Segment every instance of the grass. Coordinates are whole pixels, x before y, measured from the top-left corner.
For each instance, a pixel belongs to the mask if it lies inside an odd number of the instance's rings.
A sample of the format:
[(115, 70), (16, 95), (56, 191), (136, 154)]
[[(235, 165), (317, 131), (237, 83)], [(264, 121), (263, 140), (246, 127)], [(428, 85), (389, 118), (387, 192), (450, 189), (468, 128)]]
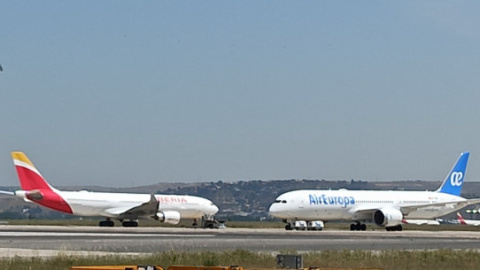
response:
[[(141, 256), (121, 256), (117, 255), (101, 256), (90, 256), (84, 257), (60, 255), (56, 257), (43, 259), (38, 257), (32, 258), (25, 258), (17, 257), (0, 259), (0, 269), (11, 270), (66, 270), (75, 265), (109, 265), (142, 264), (160, 265), (166, 268), (171, 265), (211, 266), (216, 265), (225, 266), (238, 265), (244, 268), (276, 268), (276, 254), (266, 253), (260, 253), (243, 250), (235, 250), (236, 251), (214, 252), (205, 251), (199, 252), (165, 252)], [(477, 269), (480, 264), (480, 252), (472, 250), (447, 250), (401, 251), (396, 250), (382, 251), (347, 250), (339, 251), (333, 250), (303, 254), (304, 267), (339, 268), (381, 268), (391, 270), (409, 269), (413, 270), (470, 269)]]

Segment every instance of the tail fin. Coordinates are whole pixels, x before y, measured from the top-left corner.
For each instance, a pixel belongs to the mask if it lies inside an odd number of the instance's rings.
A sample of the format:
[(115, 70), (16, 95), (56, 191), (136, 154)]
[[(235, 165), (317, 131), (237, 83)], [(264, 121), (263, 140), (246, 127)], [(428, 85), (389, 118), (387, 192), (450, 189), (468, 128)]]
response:
[(460, 196), (464, 180), (467, 164), (469, 156), (469, 152), (462, 152), (460, 156), (456, 163), (440, 187), (437, 192), (445, 193), (457, 196)]
[(21, 152), (12, 152), (11, 154), (16, 168), (22, 190), (23, 191), (16, 191), (15, 195), (22, 198), (27, 199), (34, 202), (49, 208), (66, 213), (72, 214), (74, 212), (66, 200), (60, 195), (58, 190), (49, 185), (25, 154)]
[(43, 189), (52, 190), (56, 190), (49, 185), (40, 173), (33, 164), (23, 152), (12, 152), (11, 154), (13, 159), (14, 165), (15, 165), (19, 180), (22, 190), (39, 190)]
[(462, 215), (458, 212), (457, 213), (457, 218), (460, 224), (466, 225), (467, 224), (464, 219)]

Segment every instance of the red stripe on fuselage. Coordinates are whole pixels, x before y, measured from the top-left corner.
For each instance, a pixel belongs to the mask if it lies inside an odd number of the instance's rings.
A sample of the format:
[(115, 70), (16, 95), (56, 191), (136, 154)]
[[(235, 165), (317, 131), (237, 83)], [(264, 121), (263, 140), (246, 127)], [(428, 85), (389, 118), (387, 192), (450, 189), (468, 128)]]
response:
[(34, 196), (30, 197), (27, 192), (26, 197), (32, 201), (46, 207), (62, 212), (70, 214), (74, 214), (70, 206), (69, 205), (60, 195), (53, 191), (49, 189), (45, 189), (41, 190), (35, 190), (35, 192), (40, 192), (43, 198), (39, 199), (35, 199)]
[[(42, 176), (31, 170), (27, 168), (17, 165), (16, 167), (22, 189), (27, 191), (26, 197), (32, 201), (49, 208), (66, 213), (72, 214), (73, 212), (71, 208), (68, 204), (60, 195), (53, 191), (46, 181), (44, 180)], [(28, 196), (28, 191), (33, 190), (40, 192), (43, 197), (40, 199), (36, 199)]]

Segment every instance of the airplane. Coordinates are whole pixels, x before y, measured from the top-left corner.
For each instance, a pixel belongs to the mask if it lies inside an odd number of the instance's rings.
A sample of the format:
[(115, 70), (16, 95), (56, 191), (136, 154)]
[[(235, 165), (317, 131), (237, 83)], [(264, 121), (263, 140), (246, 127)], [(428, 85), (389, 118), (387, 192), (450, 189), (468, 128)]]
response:
[(480, 220), (465, 220), (462, 215), (458, 212), (457, 213), (457, 219), (459, 223), (459, 224), (464, 225), (468, 225), (479, 226), (480, 224)]
[(435, 191), (397, 191), (363, 190), (352, 191), (344, 189), (336, 190), (299, 190), (287, 192), (278, 196), (269, 209), (270, 215), (280, 219), (286, 224), (285, 230), (322, 230), (326, 221), (351, 221), (350, 230), (355, 231), (366, 230), (365, 222), (371, 222), (381, 227), (385, 227), (387, 231), (402, 231), (402, 224), (439, 224), (436, 218), (458, 210), (468, 205), (479, 203), (480, 199), (466, 199), (459, 196), (463, 185), (466, 168), (470, 152), (463, 152), (440, 187)]
[(33, 202), (48, 208), (65, 213), (80, 216), (98, 216), (107, 218), (99, 223), (100, 227), (114, 227), (113, 219), (121, 220), (123, 227), (138, 227), (138, 218), (152, 218), (161, 222), (172, 224), (178, 224), (181, 219), (193, 219), (195, 227), (198, 219), (210, 219), (219, 211), (218, 207), (209, 200), (201, 197), (184, 195), (142, 194), (118, 193), (79, 191), (62, 191), (55, 188), (48, 183), (24, 153), (20, 152), (11, 153), (22, 189), (13, 192), (1, 190), (1, 194), (14, 195), (28, 202)]

